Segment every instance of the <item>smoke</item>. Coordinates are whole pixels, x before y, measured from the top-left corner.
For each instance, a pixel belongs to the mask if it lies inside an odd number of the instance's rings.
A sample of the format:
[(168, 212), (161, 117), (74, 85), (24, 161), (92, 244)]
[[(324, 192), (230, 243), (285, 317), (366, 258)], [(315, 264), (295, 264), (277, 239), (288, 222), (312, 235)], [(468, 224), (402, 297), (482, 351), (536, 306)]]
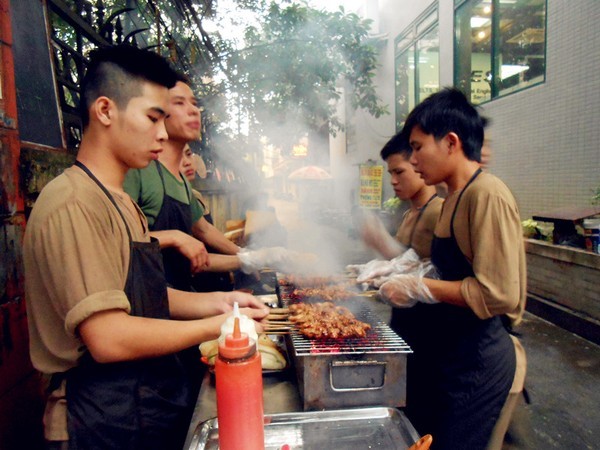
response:
[[(258, 210), (272, 213), (272, 224), (251, 237), (249, 245), (253, 247), (285, 246), (289, 249), (316, 254), (318, 263), (307, 269), (327, 275), (342, 272), (346, 264), (364, 262), (373, 256), (356, 235), (349, 208), (354, 202), (358, 167), (347, 162), (340, 164), (341, 152), (330, 147), (330, 129), (346, 124), (338, 106), (340, 100), (349, 106), (353, 88), (343, 76), (345, 66), (352, 56), (345, 51), (359, 40), (349, 23), (346, 28), (334, 28), (333, 34), (345, 30), (337, 39), (347, 43), (338, 48), (323, 35), (324, 24), (337, 25), (316, 14), (323, 22), (306, 23), (304, 27), (293, 28), (292, 35), (284, 35), (282, 40), (291, 46), (268, 49), (265, 40), (252, 40), (252, 33), (244, 37), (242, 30), (249, 24), (256, 27), (257, 38), (261, 24), (246, 11), (236, 19), (236, 6), (224, 0), (216, 11), (226, 8), (226, 14), (216, 18), (215, 32), (228, 35), (240, 51), (237, 58), (228, 61), (237, 64), (239, 79), (230, 80), (231, 86), (255, 89), (226, 96), (227, 110), (232, 118), (220, 131), (238, 138), (222, 141), (215, 139), (212, 152), (243, 179), (246, 199), (242, 201), (242, 212)], [(315, 164), (330, 172), (336, 180), (293, 181), (288, 178), (293, 169)], [(315, 8), (337, 11), (332, 2), (312, 1), (310, 5)], [(306, 149), (306, 155), (294, 154), (303, 144)], [(260, 205), (252, 204), (265, 195), (268, 199)], [(227, 84), (227, 80), (215, 76), (214, 81)], [(364, 104), (372, 105), (368, 96), (363, 97)], [(272, 33), (272, 43), (282, 37)], [(363, 62), (369, 71), (368, 56)], [(335, 152), (340, 153), (340, 159), (335, 159)], [(234, 33), (236, 22), (239, 35)], [(365, 81), (355, 78), (359, 84)]]

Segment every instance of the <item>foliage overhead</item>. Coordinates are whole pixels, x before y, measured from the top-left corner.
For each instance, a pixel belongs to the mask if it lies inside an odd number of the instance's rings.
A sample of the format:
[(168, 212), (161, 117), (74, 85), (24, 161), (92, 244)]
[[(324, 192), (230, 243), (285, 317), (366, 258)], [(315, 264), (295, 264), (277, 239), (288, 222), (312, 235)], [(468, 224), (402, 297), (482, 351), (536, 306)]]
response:
[(335, 12), (318, 10), (296, 3), (283, 7), (273, 1), (269, 7), (259, 26), (248, 26), (244, 33), (246, 46), (225, 58), (228, 71), (231, 90), (238, 94), (242, 105), (252, 123), (259, 127), (263, 124), (276, 123), (296, 124), (313, 129), (319, 129), (326, 125), (333, 134), (344, 126), (336, 115), (336, 101), (340, 99), (342, 92), (339, 86), (350, 87), (345, 99), (355, 108), (363, 108), (376, 117), (387, 113), (387, 107), (381, 104), (373, 81), (377, 66), (377, 49), (369, 35), (370, 21), (362, 19), (357, 14), (346, 14), (343, 8)]
[[(233, 115), (237, 120), (233, 135), (247, 129), (252, 141), (274, 129), (290, 139), (316, 130), (323, 134), (343, 129), (343, 124), (336, 114), (336, 103), (344, 94), (347, 107), (360, 108), (377, 117), (389, 112), (377, 94), (374, 79), (377, 67), (377, 43), (369, 35), (371, 22), (341, 8), (333, 13), (308, 6), (307, 0), (98, 0), (84, 3), (90, 7), (80, 13), (89, 16), (89, 23), (108, 18), (121, 21), (124, 32), (136, 45), (156, 49), (162, 54), (171, 58), (178, 68), (192, 77), (197, 92), (206, 110), (204, 115), (209, 135), (230, 123)], [(64, 21), (52, 14), (53, 33), (69, 46), (76, 49), (77, 40)], [(64, 0), (75, 11), (82, 8), (80, 0)], [(232, 33), (232, 29), (239, 29), (239, 34)]]

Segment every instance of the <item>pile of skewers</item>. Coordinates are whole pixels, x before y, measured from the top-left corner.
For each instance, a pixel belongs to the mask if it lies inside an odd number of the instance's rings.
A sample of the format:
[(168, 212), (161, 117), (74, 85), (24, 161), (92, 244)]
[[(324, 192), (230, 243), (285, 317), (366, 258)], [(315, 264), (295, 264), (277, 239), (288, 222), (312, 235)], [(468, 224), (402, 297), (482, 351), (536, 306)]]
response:
[(331, 302), (311, 303), (297, 303), (285, 308), (272, 309), (265, 325), (265, 332), (269, 334), (279, 334), (289, 332), (292, 326), (296, 328), (300, 334), (310, 339), (343, 339), (364, 337), (372, 325), (359, 321), (350, 310), (342, 306), (338, 306)]

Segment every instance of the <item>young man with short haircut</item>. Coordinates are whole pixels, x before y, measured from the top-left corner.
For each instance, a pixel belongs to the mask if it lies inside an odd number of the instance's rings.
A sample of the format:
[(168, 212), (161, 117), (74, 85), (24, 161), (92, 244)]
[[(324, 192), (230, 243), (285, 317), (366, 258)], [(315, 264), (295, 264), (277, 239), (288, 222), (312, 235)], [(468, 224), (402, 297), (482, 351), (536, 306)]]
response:
[(195, 400), (191, 395), (176, 352), (216, 337), (235, 300), (239, 302), (245, 313), (259, 320), (268, 312), (253, 296), (236, 293), (195, 294), (167, 289), (158, 244), (149, 237), (146, 217), (122, 188), (123, 181), (129, 168), (142, 168), (157, 159), (168, 136), (164, 125), (169, 90), (176, 83), (175, 75), (166, 60), (156, 54), (127, 46), (118, 46), (93, 51), (81, 89), (81, 106), (84, 132), (75, 164), (43, 188), (28, 220), (24, 243), (25, 284), (32, 362), (36, 368), (51, 378), (44, 420), (45, 434), (51, 448), (181, 449)]
[(510, 415), (510, 401), (522, 390), (525, 373), (525, 355), (517, 339), (508, 333), (522, 318), (526, 296), (526, 278), (525, 255), (519, 213), (515, 199), (505, 184), (493, 175), (481, 171), (480, 163), (485, 121), (459, 90), (445, 89), (425, 99), (409, 114), (403, 131), (412, 149), (411, 163), (428, 186), (446, 182), (448, 193), (435, 229), (430, 257), (440, 275), (440, 280), (407, 275), (394, 276), (380, 287), (380, 296), (398, 308), (420, 302), (406, 310), (410, 319), (404, 322), (403, 335), (415, 352), (408, 367), (406, 414), (421, 434), (431, 433), (437, 450), (484, 449), (491, 444), (490, 439), (501, 413)]

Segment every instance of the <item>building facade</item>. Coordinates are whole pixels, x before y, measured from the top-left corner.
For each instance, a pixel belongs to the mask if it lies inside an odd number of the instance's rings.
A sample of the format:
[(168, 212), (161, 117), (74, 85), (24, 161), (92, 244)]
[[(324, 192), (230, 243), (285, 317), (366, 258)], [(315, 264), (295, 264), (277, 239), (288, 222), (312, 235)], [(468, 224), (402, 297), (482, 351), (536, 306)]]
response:
[[(558, 0), (443, 0), (412, 2), (396, 0), (365, 0), (357, 10), (358, 14), (373, 20), (373, 35), (380, 49), (380, 69), (377, 79), (378, 93), (389, 106), (391, 115), (376, 119), (361, 111), (346, 114), (347, 131), (331, 140), (331, 166), (337, 169), (336, 202), (352, 202), (348, 195), (359, 185), (357, 165), (371, 159), (379, 161), (379, 149), (401, 127), (404, 114), (426, 96), (444, 86), (457, 86), (469, 93), (473, 102), (479, 104), (482, 114), (492, 120), (487, 133), (493, 152), (489, 170), (505, 181), (517, 198), (523, 220), (544, 211), (570, 206), (590, 206), (600, 182), (600, 78), (597, 74), (600, 64), (600, 35), (594, 28), (600, 17), (600, 2), (593, 0), (576, 0), (569, 2)], [(385, 182), (384, 200), (393, 195), (389, 183)]]

